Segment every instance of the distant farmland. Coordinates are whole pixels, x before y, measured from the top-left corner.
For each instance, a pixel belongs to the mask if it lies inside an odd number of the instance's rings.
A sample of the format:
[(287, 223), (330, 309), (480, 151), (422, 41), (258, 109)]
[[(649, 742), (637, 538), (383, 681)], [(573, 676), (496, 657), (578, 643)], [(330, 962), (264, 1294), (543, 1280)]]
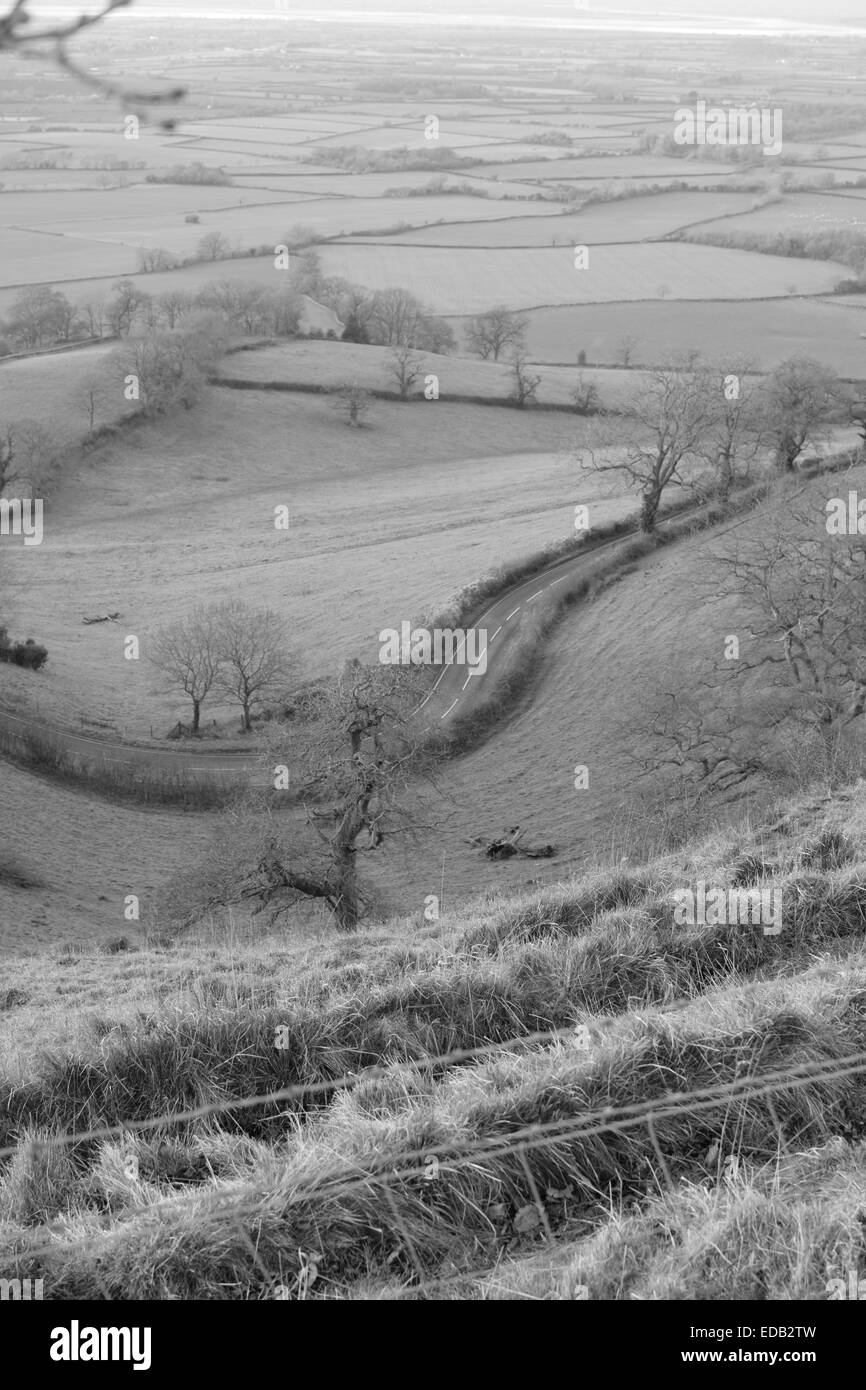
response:
[(590, 205), (581, 211), (558, 216), (550, 222), (524, 216), (522, 212), (493, 226), (473, 224), (440, 226), (400, 233), (389, 239), (389, 244), (459, 246), (509, 246), (625, 242), (633, 242), (659, 237), (694, 223), (748, 211), (754, 201), (753, 193), (679, 192)]
[(790, 259), (681, 243), (590, 247), (589, 269), (575, 269), (573, 248), (502, 248), (465, 250), (456, 258), (450, 249), (370, 244), (355, 246), (345, 243), (320, 248), (323, 270), (374, 289), (403, 285), (443, 314), (478, 313), (499, 302), (516, 309), (547, 305), (666, 299), (737, 299), (782, 297), (792, 293), (810, 294), (826, 292), (849, 273), (842, 265)]

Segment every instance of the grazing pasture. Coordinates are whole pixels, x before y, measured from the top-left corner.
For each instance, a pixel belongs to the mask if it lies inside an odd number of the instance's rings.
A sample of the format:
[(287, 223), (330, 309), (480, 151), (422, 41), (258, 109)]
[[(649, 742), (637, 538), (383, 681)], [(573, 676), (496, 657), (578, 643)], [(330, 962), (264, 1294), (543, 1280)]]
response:
[[(487, 178), (460, 170), (442, 175), (418, 170), (358, 174), (342, 173), (332, 170), (317, 173), (313, 165), (300, 174), (272, 174), (268, 172), (237, 175), (234, 181), (238, 188), (290, 189), (315, 196), (337, 195), (343, 197), (380, 198), (390, 189), (417, 189), (443, 177), (447, 186), (452, 187), (468, 183), (481, 194), (493, 198), (539, 198), (541, 191), (537, 185)], [(383, 200), (383, 211), (387, 206), (387, 200)]]
[(467, 249), (456, 259), (446, 247), (437, 247), (340, 243), (319, 248), (324, 270), (374, 289), (403, 285), (443, 314), (478, 313), (500, 302), (513, 308), (637, 300), (774, 298), (792, 293), (811, 294), (826, 292), (849, 273), (839, 264), (760, 255), (756, 253), (680, 243), (598, 246), (590, 249), (588, 269), (576, 269), (572, 247)]
[(858, 199), (830, 194), (817, 194), (786, 193), (781, 199), (737, 216), (730, 216), (717, 223), (710, 221), (693, 231), (695, 236), (712, 236), (717, 229), (721, 234), (744, 232), (764, 235), (787, 234), (811, 234), (823, 231), (849, 230), (861, 234), (866, 228), (866, 200), (862, 196)]
[[(513, 204), (500, 200), (483, 200), (461, 195), (387, 199), (338, 198), (326, 199), (289, 194), (285, 201), (257, 202), (254, 194), (247, 194), (248, 205), (214, 208), (202, 214), (200, 224), (188, 225), (180, 213), (167, 220), (157, 206), (144, 217), (95, 218), (76, 222), (68, 236), (118, 242), (135, 246), (161, 246), (180, 255), (193, 255), (202, 236), (208, 231), (219, 231), (240, 247), (280, 244), (294, 226), (302, 225), (322, 237), (334, 237), (392, 226), (402, 222), (424, 226), (440, 221), (484, 221), (513, 217)], [(556, 212), (557, 204), (531, 204), (526, 215), (540, 217)]]
[[(314, 341), (285, 343), (235, 354), (224, 361), (220, 376), (252, 382), (272, 382), (336, 388), (349, 381), (373, 390), (396, 391), (392, 357), (389, 349), (344, 342), (337, 348), (331, 343)], [(459, 397), (478, 397), (503, 402), (514, 390), (513, 368), (505, 361), (497, 363), (470, 357), (441, 355), (425, 351), (421, 356), (425, 373), (435, 373), (442, 402)], [(535, 399), (539, 405), (571, 406), (578, 373), (576, 366), (539, 368), (532, 366), (542, 377)], [(597, 385), (603, 404), (610, 409), (623, 409), (641, 374), (602, 370), (588, 375)], [(565, 416), (562, 428), (570, 429), (570, 421)], [(459, 340), (461, 321), (454, 320)], [(416, 393), (424, 386), (420, 381)]]
[[(0, 419), (11, 420), (26, 418), (50, 421), (74, 437), (85, 432), (84, 385), (104, 367), (106, 358), (114, 345), (106, 343), (62, 352), (27, 357), (15, 360), (0, 360)], [(133, 408), (124, 402), (122, 392), (118, 392), (116, 415), (120, 416)]]
[(132, 247), (121, 244), (115, 245), (82, 235), (69, 236), (61, 232), (40, 231), (34, 228), (20, 229), (7, 226), (0, 228), (0, 280), (6, 285), (20, 285), (44, 282), (56, 283), (75, 280), (89, 274), (97, 266), (103, 275), (122, 276), (136, 269), (136, 256)]
[[(345, 655), (375, 655), (377, 631), (391, 622), (441, 610), (456, 590), (507, 555), (525, 554), (572, 534), (574, 500), (598, 499), (597, 524), (633, 506), (605, 481), (576, 498), (570, 451), (586, 434), (587, 422), (568, 414), (425, 401), (411, 405), (375, 400), (365, 427), (352, 430), (327, 396), (212, 388), (201, 407), (134, 429), (93, 449), (68, 474), (46, 520), (44, 541), (37, 551), (19, 545), (5, 551), (10, 625), (25, 624), (47, 643), (52, 656), (39, 687), (40, 708), (71, 723), (76, 713), (114, 720), (131, 736), (165, 733), (184, 711), (176, 695), (167, 695), (148, 661), (124, 662), (117, 625), (82, 626), (82, 613), (119, 610), (124, 631), (139, 633), (144, 646), (160, 624), (183, 615), (196, 603), (238, 597), (288, 616), (298, 680), (331, 674)], [(290, 532), (274, 530), (274, 507), (290, 506)], [(228, 359), (227, 371), (250, 359), (253, 352)]]
[(79, 231), (86, 236), (101, 225), (125, 222), (140, 222), (148, 226), (164, 224), (167, 218), (180, 219), (191, 213), (203, 214), (234, 209), (245, 204), (253, 208), (259, 205), (289, 203), (302, 200), (307, 196), (290, 189), (285, 191), (259, 188), (179, 185), (167, 184), (134, 184), (127, 187), (82, 190), (0, 191), (0, 227), (60, 232)]
[(456, 246), (488, 246), (511, 247), (578, 244), (628, 243), (663, 237), (669, 233), (692, 224), (747, 210), (754, 203), (754, 195), (739, 193), (695, 192), (643, 197), (589, 205), (579, 212), (559, 215), (551, 222), (515, 216), (494, 226), (478, 224), (452, 225), (399, 233), (389, 238), (389, 244)]
[[(527, 335), (528, 352), (535, 362), (575, 362), (578, 352), (585, 351), (590, 362), (619, 362), (623, 341), (633, 340), (633, 363), (656, 364), (694, 348), (711, 357), (750, 355), (769, 369), (792, 355), (811, 355), (845, 377), (866, 377), (866, 355), (859, 334), (866, 331), (866, 297), (848, 296), (826, 300), (810, 298), (753, 302), (658, 302), (533, 310)], [(452, 325), (459, 334), (461, 320), (452, 320)]]

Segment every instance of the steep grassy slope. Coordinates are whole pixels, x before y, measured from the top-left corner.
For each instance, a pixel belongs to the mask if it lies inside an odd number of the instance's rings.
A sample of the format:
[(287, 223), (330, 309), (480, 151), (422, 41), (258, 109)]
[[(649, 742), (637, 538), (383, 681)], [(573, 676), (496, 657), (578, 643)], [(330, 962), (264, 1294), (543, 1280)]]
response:
[[(546, 894), (505, 899), (428, 924), (405, 918), (323, 946), (286, 940), (196, 954), (186, 948), (80, 958), (71, 984), (68, 964), (21, 960), (5, 999), (0, 1087), (0, 1276), (44, 1277), (49, 1297), (501, 1297), (824, 1298), (829, 1280), (862, 1260), (866, 1042), (866, 788), (860, 784), (835, 796), (788, 805), (783, 816), (638, 867), (576, 879)], [(774, 886), (783, 896), (783, 932), (774, 938), (753, 925), (677, 926), (671, 893), (699, 881)], [(78, 990), (79, 1027), (61, 1041), (46, 1007), (59, 989)]]

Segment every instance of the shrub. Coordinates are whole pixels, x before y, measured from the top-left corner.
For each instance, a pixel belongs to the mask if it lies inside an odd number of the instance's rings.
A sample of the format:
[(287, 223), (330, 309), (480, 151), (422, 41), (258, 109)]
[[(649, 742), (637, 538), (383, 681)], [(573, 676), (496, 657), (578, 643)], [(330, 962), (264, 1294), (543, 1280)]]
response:
[(13, 642), (9, 639), (7, 629), (0, 627), (0, 661), (19, 666), (31, 670), (38, 671), (46, 664), (48, 657), (48, 650), (43, 646), (36, 644), (32, 638), (28, 638), (25, 642)]

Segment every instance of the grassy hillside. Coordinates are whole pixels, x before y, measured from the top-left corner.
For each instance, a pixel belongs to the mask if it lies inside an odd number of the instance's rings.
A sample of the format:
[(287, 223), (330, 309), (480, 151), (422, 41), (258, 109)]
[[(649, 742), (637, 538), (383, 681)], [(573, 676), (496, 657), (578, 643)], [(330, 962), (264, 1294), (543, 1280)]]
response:
[[(586, 435), (587, 421), (563, 412), (528, 412), (446, 402), (374, 402), (364, 428), (351, 429), (326, 395), (213, 389), (196, 409), (130, 429), (92, 449), (65, 470), (63, 486), (47, 514), (41, 547), (11, 546), (4, 553), (9, 628), (26, 627), (49, 646), (50, 662), (39, 682), (22, 682), (9, 668), (0, 678), (0, 699), (38, 697), (42, 711), (73, 726), (81, 716), (113, 722), (129, 737), (165, 734), (185, 711), (147, 662), (124, 662), (120, 638), (130, 632), (147, 641), (161, 624), (183, 615), (200, 602), (235, 596), (286, 614), (298, 680), (333, 673), (347, 654), (375, 657), (380, 628), (442, 609), (456, 590), (508, 554), (527, 554), (573, 534), (570, 449)], [(579, 498), (597, 502), (592, 519), (598, 524), (632, 507), (603, 480)], [(120, 623), (85, 627), (83, 615), (119, 610)], [(290, 531), (274, 530), (274, 508), (290, 507)], [(213, 707), (205, 715), (237, 722), (228, 710)]]
[[(141, 1298), (527, 1297), (823, 1299), (829, 1279), (856, 1267), (865, 1250), (861, 1213), (866, 1175), (864, 1064), (866, 789), (861, 783), (643, 865), (592, 873), (545, 893), (501, 898), (426, 923), (406, 917), (329, 944), (276, 939), (253, 947), (193, 952), (184, 948), (15, 961), (0, 1017), (0, 1146), (9, 1159), (0, 1175), (0, 1277), (44, 1277), (46, 1297)], [(671, 893), (699, 881), (773, 886), (783, 893), (783, 932), (771, 938), (754, 926), (676, 926)], [(58, 992), (78, 1011), (67, 1033), (55, 1013)]]

